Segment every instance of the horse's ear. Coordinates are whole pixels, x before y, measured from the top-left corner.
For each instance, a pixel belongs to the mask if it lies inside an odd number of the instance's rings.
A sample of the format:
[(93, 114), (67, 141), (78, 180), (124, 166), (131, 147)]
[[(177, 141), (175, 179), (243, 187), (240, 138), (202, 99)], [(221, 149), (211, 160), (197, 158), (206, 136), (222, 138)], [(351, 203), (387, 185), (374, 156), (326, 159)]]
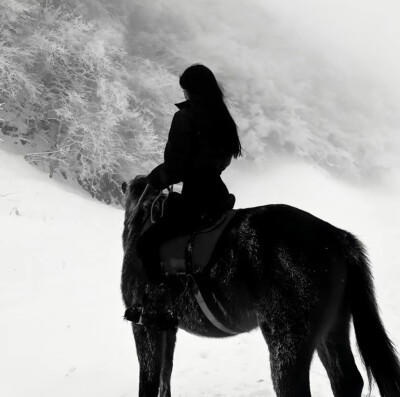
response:
[(142, 174), (135, 176), (135, 178), (133, 179), (133, 183), (143, 183), (146, 179), (146, 175), (143, 175)]
[(126, 195), (128, 185), (127, 184), (125, 181), (121, 184), (121, 189), (124, 195), (125, 193)]

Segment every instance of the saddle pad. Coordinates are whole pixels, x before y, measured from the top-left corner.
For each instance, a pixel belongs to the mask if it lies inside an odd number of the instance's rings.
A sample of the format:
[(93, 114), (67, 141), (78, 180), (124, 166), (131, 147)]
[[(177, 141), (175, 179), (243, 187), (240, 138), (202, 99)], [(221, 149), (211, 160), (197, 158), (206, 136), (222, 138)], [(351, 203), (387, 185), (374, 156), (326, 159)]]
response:
[[(192, 261), (192, 269), (195, 270), (203, 267), (207, 265), (211, 257), (219, 238), (226, 227), (235, 214), (237, 210), (229, 210), (226, 214), (222, 221), (214, 227), (197, 231), (193, 242)], [(186, 245), (192, 235), (188, 234), (184, 234), (184, 235), (168, 240), (161, 245), (160, 250), (160, 255), (163, 268), (165, 275), (175, 275), (179, 273), (186, 273), (185, 254)]]

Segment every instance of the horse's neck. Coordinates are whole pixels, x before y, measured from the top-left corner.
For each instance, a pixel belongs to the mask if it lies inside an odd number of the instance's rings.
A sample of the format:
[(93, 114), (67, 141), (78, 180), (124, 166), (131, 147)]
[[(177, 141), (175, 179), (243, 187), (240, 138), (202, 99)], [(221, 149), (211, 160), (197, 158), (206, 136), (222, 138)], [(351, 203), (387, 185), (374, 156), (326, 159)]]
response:
[(124, 233), (126, 233), (126, 243), (132, 245), (132, 244), (136, 245), (137, 242), (141, 235), (147, 230), (148, 230), (153, 223), (150, 214), (144, 213), (141, 219), (129, 219), (125, 226)]
[[(125, 225), (126, 237), (127, 235), (125, 244), (129, 244), (132, 248), (132, 244), (136, 244), (136, 243), (140, 236), (152, 226), (156, 222), (152, 219), (159, 219), (161, 215), (161, 209), (158, 205), (153, 206), (149, 203), (139, 203), (139, 207), (134, 206), (126, 217), (125, 220)], [(149, 201), (153, 203), (154, 199)]]

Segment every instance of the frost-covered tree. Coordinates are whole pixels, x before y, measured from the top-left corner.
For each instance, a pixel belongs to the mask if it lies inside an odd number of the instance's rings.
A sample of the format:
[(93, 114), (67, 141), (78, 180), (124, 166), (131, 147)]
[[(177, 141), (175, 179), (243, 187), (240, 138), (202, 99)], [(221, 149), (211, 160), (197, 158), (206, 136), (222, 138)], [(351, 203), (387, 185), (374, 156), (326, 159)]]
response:
[[(116, 185), (123, 175), (145, 172), (160, 158), (166, 131), (165, 115), (171, 108), (171, 88), (174, 77), (165, 69), (153, 62), (128, 55), (125, 50), (125, 37), (123, 28), (109, 20), (105, 22), (84, 17), (82, 8), (74, 8), (72, 2), (63, 5), (50, 1), (22, 1), (4, 0), (1, 6), (2, 38), (0, 42), (0, 99), (10, 119), (23, 120), (24, 128), (18, 128), (17, 136), (38, 148), (25, 156), (32, 163), (40, 163), (49, 169), (51, 177), (56, 170), (66, 177), (73, 177), (96, 197), (103, 198), (108, 202), (113, 201), (118, 194)], [(109, 184), (115, 182), (111, 193)]]
[[(38, 107), (39, 97), (37, 80), (29, 71), (35, 61), (35, 57), (33, 49), (26, 45), (26, 39), (32, 32), (31, 27), (38, 12), (37, 3), (32, 1), (21, 1), (9, 0), (0, 2), (0, 103), (2, 103), (2, 114), (12, 113), (14, 121), (20, 120), (19, 126), (29, 123), (29, 121), (34, 115)], [(4, 117), (4, 122), (9, 121), (7, 117)]]

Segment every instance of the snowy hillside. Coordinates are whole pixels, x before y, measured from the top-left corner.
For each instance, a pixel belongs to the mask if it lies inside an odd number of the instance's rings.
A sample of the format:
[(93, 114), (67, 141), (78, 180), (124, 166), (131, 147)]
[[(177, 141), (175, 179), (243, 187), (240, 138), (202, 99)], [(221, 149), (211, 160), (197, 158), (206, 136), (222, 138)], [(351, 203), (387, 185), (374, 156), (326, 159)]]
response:
[[(11, 98), (30, 104), (24, 95), (14, 96), (14, 89), (31, 89), (25, 74), (15, 73), (29, 64), (19, 46), (27, 43), (39, 61), (58, 52), (71, 55), (68, 44), (80, 51), (88, 26), (93, 34), (89, 52), (103, 65), (108, 53), (122, 47), (134, 62), (118, 70), (114, 61), (105, 69), (110, 92), (103, 89), (103, 99), (119, 116), (122, 102), (129, 111), (130, 98), (156, 122), (144, 128), (148, 119), (133, 117), (129, 128), (142, 134), (135, 150), (123, 147), (146, 172), (163, 147), (169, 123), (180, 94), (177, 76), (189, 65), (199, 61), (211, 67), (221, 81), (241, 135), (247, 159), (235, 162), (224, 175), (228, 186), (237, 198), (237, 208), (273, 203), (294, 205), (358, 236), (368, 248), (383, 322), (395, 345), (400, 349), (400, 256), (399, 252), (400, 228), (400, 51), (399, 5), (397, 0), (337, 0), (333, 1), (303, 0), (289, 3), (276, 0), (192, 0), (157, 0), (81, 1), (91, 10), (108, 16), (89, 24), (77, 14), (81, 24), (70, 30), (56, 19), (52, 20), (60, 35), (41, 17), (36, 20), (44, 35), (34, 36), (13, 26), (32, 28), (38, 34), (38, 28), (26, 22), (23, 4), (40, 4), (33, 0), (0, 2), (11, 13), (1, 12), (0, 32), (11, 42), (0, 42), (0, 87), (6, 95), (0, 102), (0, 116), (9, 130), (32, 119), (31, 109), (40, 109), (37, 93), (31, 97), (32, 104), (23, 118)], [(137, 397), (138, 388), (138, 366), (130, 324), (122, 320), (124, 310), (119, 290), (122, 250), (123, 211), (94, 201), (84, 192), (28, 165), (17, 148), (6, 139), (0, 142), (0, 397)], [(172, 380), (173, 397), (274, 397), (266, 345), (259, 330), (225, 340), (204, 339), (179, 331)], [(83, 111), (80, 119), (96, 146), (103, 140), (106, 151), (116, 140), (107, 136), (115, 119), (100, 105), (101, 119)], [(332, 397), (332, 392), (324, 369), (316, 357), (311, 368), (312, 397)], [(65, 110), (56, 109), (59, 117), (76, 119), (72, 110), (80, 102), (67, 100)], [(64, 15), (49, 6), (58, 2), (39, 2), (53, 19)], [(41, 143), (51, 141), (51, 130), (37, 130)], [(50, 38), (53, 45), (38, 45), (37, 37)], [(95, 171), (104, 166), (104, 160), (96, 154)], [(38, 113), (40, 123), (55, 115)], [(358, 366), (366, 381), (366, 375), (354, 347)], [(28, 142), (24, 127), (19, 129), (23, 142)], [(116, 84), (127, 73), (129, 84)], [(68, 70), (61, 61), (60, 71), (51, 69), (55, 74)], [(83, 58), (71, 56), (71, 66)], [(68, 77), (75, 82), (75, 68)], [(374, 387), (371, 397), (380, 396)], [(37, 151), (25, 145), (25, 152)], [(71, 152), (56, 148), (63, 155)], [(42, 99), (47, 112), (49, 103)], [(82, 149), (75, 158), (80, 160)]]
[[(132, 397), (137, 395), (138, 368), (130, 325), (122, 321), (123, 309), (119, 289), (119, 280), (122, 257), (121, 239), (123, 212), (88, 199), (83, 193), (50, 180), (45, 174), (31, 167), (4, 143), (0, 147), (0, 251), (1, 255), (0, 278), (0, 395), (7, 397), (87, 396), (106, 397)], [(398, 251), (400, 212), (399, 193), (388, 187), (352, 187), (336, 180), (312, 166), (281, 160), (255, 168), (243, 162), (237, 163), (226, 175), (226, 180), (238, 199), (237, 207), (252, 206), (266, 203), (283, 202), (300, 207), (358, 235), (367, 246), (372, 260), (378, 299), (385, 325), (396, 345), (400, 348), (400, 295), (398, 287), (400, 259)], [(211, 340), (195, 337), (179, 331), (172, 383), (174, 396), (212, 396), (249, 397), (274, 395), (270, 378), (267, 348), (259, 331), (225, 340)], [(314, 359), (311, 376), (313, 395), (320, 397), (331, 396), (330, 386), (319, 360)], [(372, 396), (379, 396), (374, 390)]]

